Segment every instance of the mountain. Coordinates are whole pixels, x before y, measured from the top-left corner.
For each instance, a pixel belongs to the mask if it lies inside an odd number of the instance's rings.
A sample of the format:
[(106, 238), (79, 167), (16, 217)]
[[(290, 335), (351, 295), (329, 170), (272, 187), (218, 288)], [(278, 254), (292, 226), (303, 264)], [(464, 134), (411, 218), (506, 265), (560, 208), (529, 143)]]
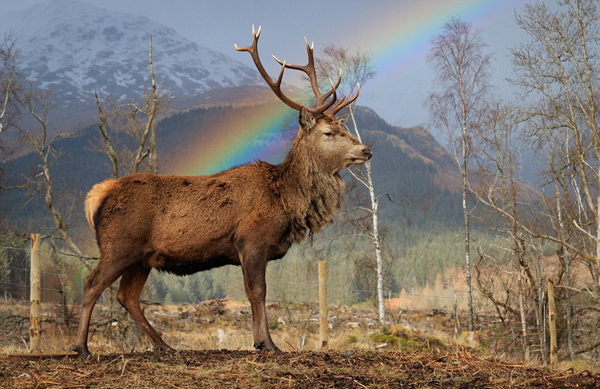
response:
[(430, 133), (420, 126), (410, 127), (393, 126), (386, 122), (371, 108), (358, 106), (355, 112), (357, 125), (361, 132), (363, 141), (373, 149), (374, 155), (372, 162), (373, 179), (376, 193), (382, 197), (379, 202), (382, 220), (389, 225), (408, 225), (433, 231), (456, 226), (460, 221), (460, 174), (452, 158)]
[[(433, 165), (440, 167), (447, 166), (451, 166), (454, 162), (452, 158), (430, 133), (422, 127), (418, 126), (408, 128), (390, 125), (377, 115), (373, 109), (366, 107), (359, 107), (356, 111), (356, 118), (359, 129), (369, 132), (372, 136), (378, 138), (380, 144), (390, 143), (396, 148), (403, 151), (411, 158), (420, 159), (423, 163)], [(450, 172), (455, 172), (451, 167)]]
[(0, 33), (12, 33), (20, 53), (18, 67), (22, 77), (32, 82), (35, 86), (51, 90), (58, 105), (56, 110), (64, 123), (69, 117), (73, 126), (81, 125), (84, 119), (93, 114), (95, 108), (94, 95), (95, 90), (102, 94), (115, 96), (124, 102), (140, 98), (142, 86), (150, 87), (149, 48), (151, 35), (153, 40), (153, 60), (157, 82), (163, 84), (165, 90), (175, 98), (175, 104), (185, 104), (186, 99), (219, 88), (261, 84), (258, 74), (254, 69), (225, 55), (187, 40), (172, 29), (141, 16), (108, 11), (84, 2), (69, 0), (53, 0), (22, 11), (6, 14), (0, 26)]

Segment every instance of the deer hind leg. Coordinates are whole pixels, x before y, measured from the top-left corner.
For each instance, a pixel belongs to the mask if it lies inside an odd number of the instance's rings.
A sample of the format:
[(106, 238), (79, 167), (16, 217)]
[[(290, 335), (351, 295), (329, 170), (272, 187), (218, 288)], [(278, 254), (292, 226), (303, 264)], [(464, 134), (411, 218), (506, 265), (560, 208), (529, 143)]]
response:
[(266, 266), (266, 259), (261, 256), (242, 256), (242, 267), (246, 292), (251, 306), (253, 327), (254, 343), (254, 347), (261, 350), (266, 350), (281, 351), (274, 343), (271, 338), (268, 326), (265, 301), (266, 297), (266, 282), (265, 278)]
[(117, 265), (113, 262), (109, 261), (104, 261), (101, 259), (97, 266), (90, 273), (84, 280), (82, 307), (76, 342), (72, 349), (78, 353), (80, 357), (87, 358), (90, 354), (87, 343), (88, 339), (89, 325), (93, 309), (98, 299), (104, 290), (110, 286), (127, 268), (126, 264)]
[(151, 269), (138, 264), (127, 270), (122, 276), (117, 296), (118, 300), (126, 309), (135, 321), (139, 327), (143, 329), (150, 338), (154, 345), (155, 349), (166, 351), (174, 350), (164, 342), (160, 335), (152, 326), (145, 317), (140, 306), (140, 295), (149, 275)]

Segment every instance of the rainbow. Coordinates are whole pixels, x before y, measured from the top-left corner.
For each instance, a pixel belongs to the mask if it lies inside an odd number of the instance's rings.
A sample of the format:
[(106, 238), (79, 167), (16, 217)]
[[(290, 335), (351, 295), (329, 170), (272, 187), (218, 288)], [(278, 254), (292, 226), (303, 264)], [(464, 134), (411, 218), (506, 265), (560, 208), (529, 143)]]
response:
[(225, 170), (234, 166), (260, 159), (273, 163), (277, 163), (284, 159), (286, 143), (282, 136), (282, 130), (297, 112), (290, 109), (279, 101), (275, 103), (266, 103), (252, 108), (244, 109), (244, 113), (236, 112), (228, 108), (222, 119), (212, 123), (209, 127), (200, 129), (191, 139), (186, 139), (185, 143), (167, 163), (166, 173), (188, 175), (205, 175)]
[[(506, 1), (455, 0), (451, 1), (397, 2), (396, 10), (386, 12), (387, 17), (379, 21), (379, 28), (375, 30), (365, 29), (367, 33), (361, 35), (359, 43), (363, 43), (362, 47), (369, 47), (369, 51), (373, 53), (374, 66), (385, 72), (391, 68), (397, 70), (399, 65), (405, 65), (410, 64), (416, 53), (426, 52), (429, 48), (430, 39), (435, 34), (441, 32), (441, 28), (451, 17), (456, 16), (468, 22), (473, 23), (475, 28), (484, 26), (495, 19), (503, 18), (514, 10), (514, 2)], [(410, 15), (410, 17), (403, 17), (400, 24), (399, 20), (401, 15)]]
[[(477, 27), (483, 27), (490, 22), (505, 17), (526, 0), (503, 1), (497, 0), (442, 0), (438, 1), (396, 1), (381, 7), (382, 11), (372, 21), (360, 21), (361, 28), (355, 32), (356, 36), (347, 36), (348, 41), (362, 48), (368, 48), (378, 75), (366, 85), (365, 92), (372, 91), (379, 93), (392, 88), (399, 89), (402, 77), (414, 70), (414, 66), (428, 66), (420, 63), (429, 48), (429, 42), (432, 35), (439, 32), (444, 23), (454, 16), (459, 17)], [(258, 159), (273, 163), (277, 163), (281, 161), (287, 148), (283, 147), (280, 134), (281, 128), (289, 118), (292, 111), (282, 103), (267, 105), (248, 115), (232, 115), (215, 124), (212, 128), (205, 128), (192, 139), (168, 162), (167, 173), (195, 175), (209, 174)]]
[(355, 39), (357, 46), (363, 48), (368, 48), (368, 52), (372, 54), (372, 62), (377, 72), (377, 76), (364, 88), (381, 93), (381, 89), (398, 88), (398, 82), (417, 66), (421, 67), (428, 66), (424, 61), (424, 56), (429, 49), (431, 37), (441, 31), (442, 26), (454, 16), (473, 24), (474, 28), (487, 29), (487, 26), (512, 14), (515, 8), (524, 4), (526, 0), (501, 1), (489, 0), (441, 0), (437, 1), (396, 1), (391, 9), (387, 9), (377, 18), (376, 25), (369, 27), (361, 27), (361, 33)]

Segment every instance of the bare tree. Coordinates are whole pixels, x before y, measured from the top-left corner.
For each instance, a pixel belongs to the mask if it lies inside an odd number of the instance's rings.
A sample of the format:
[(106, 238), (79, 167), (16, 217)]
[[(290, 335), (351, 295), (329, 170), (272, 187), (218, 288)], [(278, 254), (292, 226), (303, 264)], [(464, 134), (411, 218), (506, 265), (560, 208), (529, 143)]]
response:
[[(543, 197), (546, 224), (535, 227), (519, 221), (520, 228), (531, 236), (558, 243), (557, 253), (561, 266), (551, 277), (557, 287), (565, 289), (567, 348), (570, 356), (600, 347), (597, 339), (576, 350), (575, 317), (570, 300), (577, 295), (590, 306), (579, 309), (579, 315), (586, 311), (597, 311), (597, 304), (600, 297), (600, 165), (600, 133), (598, 125), (598, 70), (600, 66), (597, 43), (600, 38), (600, 16), (596, 0), (567, 0), (558, 3), (559, 8), (551, 9), (544, 3), (526, 5), (523, 14), (516, 17), (518, 24), (532, 39), (513, 49), (514, 76), (510, 81), (521, 89), (522, 101), (530, 103), (521, 106), (521, 113), (528, 121), (528, 139), (539, 147), (540, 155), (545, 155), (546, 190), (551, 193)], [(572, 285), (571, 266), (574, 261), (583, 261), (587, 266), (594, 281), (593, 288), (577, 289)]]
[[(130, 173), (139, 171), (143, 163), (147, 163), (148, 170), (155, 172), (158, 170), (156, 146), (156, 117), (165, 100), (157, 89), (152, 63), (152, 43), (150, 43), (150, 52), (149, 59), (150, 63), (151, 85), (150, 93), (143, 89), (144, 98), (141, 105), (133, 103), (120, 106), (110, 105), (108, 115), (101, 106), (100, 99), (96, 93), (96, 98), (100, 119), (99, 127), (103, 138), (105, 152), (111, 160), (113, 176), (117, 177), (122, 173), (119, 164), (126, 157), (130, 164)], [(86, 257), (72, 239), (69, 232), (69, 224), (65, 217), (65, 212), (60, 210), (57, 200), (51, 166), (56, 155), (55, 143), (58, 139), (75, 136), (75, 134), (60, 133), (56, 135), (52, 135), (48, 127), (48, 118), (49, 114), (55, 106), (50, 90), (44, 90), (36, 88), (31, 85), (19, 92), (18, 97), (22, 110), (34, 119), (33, 123), (19, 129), (26, 142), (35, 154), (39, 156), (41, 172), (34, 179), (40, 178), (44, 200), (49, 211), (59, 240), (63, 241), (71, 253), (84, 262), (86, 266), (90, 268)], [(125, 123), (123, 131), (135, 142), (135, 147), (128, 149), (124, 147), (120, 149), (113, 139), (109, 123), (116, 126)], [(147, 120), (139, 120), (140, 115)]]
[[(150, 41), (149, 64), (151, 86), (149, 92), (142, 86), (142, 93), (143, 97), (140, 104), (135, 102), (122, 104), (109, 97), (104, 98), (104, 106), (96, 91), (95, 96), (99, 119), (98, 125), (101, 136), (101, 151), (109, 158), (112, 176), (116, 178), (126, 174), (132, 174), (143, 170), (158, 174), (158, 155), (156, 143), (156, 127), (157, 117), (165, 110), (169, 102), (168, 96), (161, 91), (155, 80), (153, 61), (152, 37)], [(125, 134), (133, 143), (128, 146), (119, 140), (117, 134)]]
[[(517, 17), (518, 25), (532, 37), (532, 41), (513, 50), (515, 71), (514, 84), (521, 86), (525, 97), (532, 97), (537, 103), (525, 108), (530, 118), (532, 136), (539, 136), (545, 133), (563, 131), (566, 135), (561, 143), (572, 157), (568, 168), (573, 169), (578, 190), (582, 195), (575, 197), (590, 220), (583, 225), (576, 219), (570, 220), (578, 231), (593, 242), (594, 251), (587, 250), (583, 247), (565, 245), (593, 263), (598, 271), (600, 262), (600, 199), (597, 194), (600, 183), (600, 131), (597, 117), (599, 110), (597, 93), (599, 60), (595, 44), (600, 38), (599, 23), (600, 15), (595, 1), (589, 0), (565, 1), (560, 11), (552, 12), (546, 4), (526, 5), (524, 15)], [(564, 240), (554, 235), (553, 240), (565, 244)]]
[(432, 38), (430, 51), (427, 58), (436, 72), (439, 91), (430, 93), (427, 102), (433, 124), (447, 133), (462, 179), (462, 205), (464, 220), (464, 235), (469, 331), (473, 331), (473, 309), (471, 279), (470, 239), (467, 174), (472, 148), (472, 133), (480, 126), (484, 104), (489, 87), (489, 76), (491, 55), (484, 53), (487, 45), (482, 42), (480, 31), (472, 32), (472, 25), (454, 17), (444, 25), (441, 33)]
[[(358, 85), (363, 85), (375, 75), (375, 71), (372, 66), (370, 55), (358, 49), (355, 53), (351, 53), (345, 48), (335, 45), (328, 45), (322, 50), (322, 55), (317, 61), (317, 73), (323, 78), (333, 79), (341, 71), (344, 76), (342, 87), (346, 95), (353, 95)], [(348, 169), (352, 176), (369, 192), (370, 206), (363, 206), (359, 208), (371, 215), (371, 222), (364, 232), (373, 244), (376, 262), (378, 311), (380, 323), (385, 325), (385, 305), (383, 271), (383, 263), (381, 251), (381, 242), (378, 215), (378, 204), (380, 196), (376, 192), (372, 177), (372, 164), (368, 160), (363, 169)], [(353, 129), (358, 139), (362, 142), (360, 131), (355, 116), (355, 103), (348, 106)]]
[(18, 52), (15, 47), (14, 38), (10, 35), (6, 35), (3, 42), (0, 45), (0, 135), (8, 127), (13, 124), (13, 120), (18, 113), (18, 107), (15, 103), (15, 94), (19, 88), (19, 84), (17, 81), (17, 70), (16, 61), (18, 57)]
[[(4, 152), (6, 150), (4, 145), (5, 137), (2, 133), (9, 127), (14, 126), (14, 122), (19, 114), (19, 106), (17, 102), (16, 94), (20, 88), (20, 84), (17, 80), (17, 70), (16, 61), (18, 57), (18, 52), (15, 47), (15, 43), (12, 35), (6, 35), (3, 42), (0, 43), (0, 151)], [(5, 174), (0, 166), (0, 182)], [(4, 188), (0, 185), (0, 191)]]
[[(550, 216), (550, 224), (561, 242), (575, 243), (578, 234), (569, 218), (574, 216), (581, 226), (587, 223), (588, 217), (577, 204), (580, 200), (572, 201), (580, 196), (576, 195), (579, 193), (577, 181), (573, 177), (573, 169), (564, 169), (565, 166), (572, 166), (572, 158), (569, 145), (569, 134), (562, 132), (549, 132), (547, 140), (548, 147), (546, 147), (548, 167), (545, 171), (546, 181), (553, 184), (549, 188), (552, 194), (543, 197), (546, 214)], [(575, 352), (574, 327), (574, 310), (572, 302), (573, 290), (573, 279), (571, 270), (577, 256), (566, 246), (560, 245), (557, 252), (562, 267), (552, 281), (561, 288), (561, 278), (564, 278), (565, 290), (567, 347), (569, 358), (574, 360)], [(572, 196), (569, 192), (575, 192), (576, 196)]]
[[(525, 241), (520, 224), (521, 205), (519, 198), (529, 189), (518, 182), (518, 172), (520, 168), (520, 156), (521, 150), (517, 143), (517, 138), (519, 127), (518, 117), (514, 115), (517, 109), (497, 103), (488, 108), (485, 123), (478, 135), (478, 153), (474, 156), (477, 161), (479, 178), (477, 188), (470, 187), (470, 192), (474, 194), (479, 202), (485, 204), (490, 211), (501, 218), (491, 218), (495, 223), (488, 223), (489, 227), (499, 232), (502, 236), (507, 238), (508, 245), (502, 249), (510, 253), (515, 261), (510, 261), (510, 272), (516, 280), (517, 305), (519, 309), (511, 308), (512, 312), (518, 311), (521, 324), (521, 330), (525, 360), (529, 361), (531, 357), (528, 340), (527, 317), (525, 306), (525, 281), (522, 274), (527, 274), (528, 284), (535, 288), (538, 283), (531, 270), (525, 255)], [(483, 287), (480, 279), (481, 275), (478, 269), (477, 274), (477, 282), (482, 294), (498, 305), (498, 300), (492, 296), (492, 290)], [(481, 246), (478, 250), (481, 259), (484, 255)], [(508, 308), (511, 302), (508, 298), (504, 306)]]
[(71, 136), (73, 135), (61, 133), (53, 136), (49, 134), (48, 123), (48, 115), (55, 106), (55, 103), (52, 98), (51, 91), (36, 88), (31, 85), (18, 96), (23, 110), (29, 114), (34, 120), (34, 123), (26, 128), (19, 128), (31, 150), (40, 157), (40, 164), (41, 172), (35, 178), (40, 177), (42, 185), (44, 200), (51, 215), (55, 227), (58, 234), (58, 238), (63, 241), (70, 251), (76, 256), (82, 260), (85, 265), (89, 268), (89, 264), (84, 260), (86, 258), (78, 246), (74, 243), (69, 234), (69, 225), (58, 208), (54, 191), (53, 178), (50, 167), (52, 162), (52, 158), (56, 151), (54, 143), (59, 139)]

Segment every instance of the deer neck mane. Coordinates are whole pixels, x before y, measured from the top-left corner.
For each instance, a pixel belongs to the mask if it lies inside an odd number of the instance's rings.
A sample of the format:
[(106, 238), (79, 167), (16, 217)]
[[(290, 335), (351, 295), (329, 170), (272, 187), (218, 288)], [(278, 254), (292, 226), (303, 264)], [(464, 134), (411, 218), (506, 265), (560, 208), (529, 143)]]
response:
[(312, 234), (321, 232), (325, 226), (333, 222), (333, 215), (341, 206), (345, 187), (344, 182), (338, 173), (327, 171), (319, 166), (312, 154), (310, 146), (305, 139), (298, 138), (294, 143), (284, 162), (277, 166), (278, 173), (274, 180), (274, 186), (290, 222), (290, 234), (288, 238), (290, 243), (301, 242), (305, 237), (307, 231)]

